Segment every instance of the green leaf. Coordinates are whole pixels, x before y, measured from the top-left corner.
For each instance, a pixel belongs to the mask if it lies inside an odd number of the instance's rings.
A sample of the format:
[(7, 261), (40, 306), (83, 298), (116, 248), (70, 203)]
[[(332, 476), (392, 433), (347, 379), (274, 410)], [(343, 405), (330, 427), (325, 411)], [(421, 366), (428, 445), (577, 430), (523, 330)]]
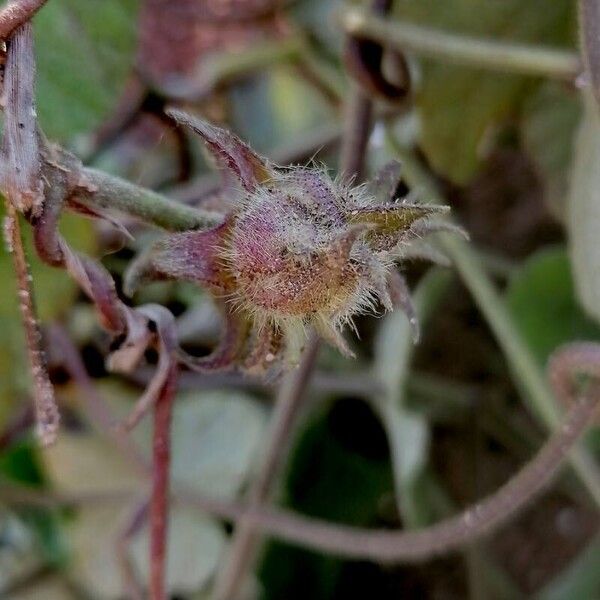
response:
[[(486, 136), (494, 126), (518, 112), (531, 80), (527, 78), (488, 72), (476, 69), (449, 65), (439, 60), (423, 62), (423, 79), (417, 98), (419, 113), (422, 119), (422, 146), (435, 169), (456, 183), (465, 184), (473, 177), (485, 151)], [(505, 0), (501, 2), (490, 2), (486, 0), (424, 0), (417, 2), (410, 0), (400, 0), (395, 4), (397, 16), (452, 32), (519, 42), (560, 45), (570, 40), (574, 22), (572, 0)]]
[[(380, 416), (387, 433), (395, 482), (395, 493), (405, 526), (412, 527), (423, 525), (427, 518), (426, 508), (419, 500), (417, 491), (423, 471), (428, 459), (430, 432), (426, 417), (408, 406), (405, 387), (414, 348), (410, 326), (406, 315), (399, 310), (386, 314), (378, 329), (374, 343), (373, 376), (382, 388), (382, 393), (371, 399), (373, 406)], [(420, 283), (414, 298), (415, 307), (421, 326), (425, 322), (442, 298), (447, 289), (449, 274), (440, 270), (432, 270)]]
[[(224, 529), (218, 522), (190, 509), (180, 508), (173, 511), (169, 524), (168, 545), (170, 550), (167, 559), (167, 587), (173, 593), (179, 595), (187, 595), (206, 586), (216, 569), (226, 545), (226, 537)], [(147, 526), (141, 534), (136, 537), (131, 550), (142, 581), (149, 581), (150, 574), (148, 560), (149, 529)]]
[[(233, 125), (236, 131), (255, 148), (263, 153), (287, 143), (296, 136), (316, 128), (330, 120), (333, 115), (323, 99), (308, 83), (297, 76), (289, 67), (273, 67), (246, 85), (234, 87), (230, 92)], [(248, 114), (253, 114), (252, 119), (248, 119)]]
[[(73, 557), (69, 570), (76, 582), (92, 593), (94, 598), (117, 600), (122, 597), (122, 586), (115, 544), (121, 528), (135, 506), (109, 504), (82, 508), (66, 527)], [(217, 522), (201, 514), (182, 508), (177, 508), (171, 511), (169, 523), (168, 544), (167, 585), (171, 592), (186, 595), (206, 585), (216, 568), (219, 558), (225, 547), (226, 537), (224, 530)], [(149, 581), (148, 562), (148, 550), (149, 534), (147, 524), (130, 543), (129, 554), (140, 581), (145, 582)]]
[(524, 145), (533, 161), (544, 188), (545, 201), (556, 218), (565, 218), (569, 177), (576, 130), (582, 114), (580, 97), (557, 83), (546, 83), (530, 96), (525, 103), (522, 120), (522, 134)]
[(386, 429), (395, 479), (396, 492), (403, 519), (407, 526), (416, 526), (420, 520), (413, 498), (413, 490), (419, 476), (427, 462), (429, 448), (430, 434), (426, 418), (406, 406), (406, 398), (404, 392), (405, 382), (412, 353), (412, 336), (407, 317), (400, 311), (395, 311), (386, 315), (378, 329), (375, 341), (374, 377), (380, 384), (384, 391), (371, 401), (378, 412)]
[(523, 263), (510, 280), (506, 295), (507, 304), (518, 326), (540, 363), (545, 366), (549, 354), (559, 345), (574, 340), (600, 340), (600, 328), (590, 319), (584, 315), (576, 300), (569, 261), (565, 248), (560, 245), (540, 250)]
[[(219, 497), (234, 497), (246, 482), (261, 442), (266, 422), (265, 410), (252, 398), (241, 392), (185, 393), (175, 400), (172, 429), (172, 479), (174, 488), (179, 482)], [(91, 494), (117, 490), (132, 491), (141, 500), (148, 483), (117, 449), (112, 442), (88, 430), (75, 433), (63, 430), (56, 445), (43, 453), (48, 475), (56, 489), (63, 492)], [(82, 506), (66, 525), (66, 534), (73, 559), (69, 565), (69, 571), (79, 584), (100, 598), (117, 599), (122, 591), (118, 567), (115, 557), (115, 541), (124, 522), (135, 507), (135, 501), (99, 505)], [(172, 592), (186, 595), (205, 586), (214, 573), (227, 542), (226, 533), (218, 522), (186, 507), (176, 506), (171, 511), (169, 541), (169, 588)], [(131, 408), (132, 392), (117, 381), (101, 386), (101, 393), (119, 418)], [(144, 582), (148, 577), (148, 532), (146, 526), (134, 539), (130, 547), (131, 559)], [(146, 418), (134, 432), (134, 437), (150, 459), (151, 418)]]
[(88, 133), (100, 125), (115, 107), (123, 90), (126, 79), (133, 65), (136, 40), (136, 17), (139, 0), (52, 0), (39, 13), (34, 20), (37, 63), (37, 108), (43, 128), (49, 136), (63, 141), (70, 139), (75, 135)]
[(12, 585), (30, 576), (44, 565), (34, 535), (21, 519), (4, 508), (0, 506), (0, 595), (4, 596), (3, 592)]
[[(21, 507), (15, 511), (18, 516), (36, 537), (38, 551), (48, 564), (59, 566), (66, 562), (67, 554), (59, 523), (58, 512), (54, 509), (50, 509), (31, 507)], [(39, 459), (39, 449), (32, 439), (25, 439), (15, 443), (0, 453), (0, 483), (4, 479), (20, 485), (42, 488), (46, 481), (41, 463)]]
[[(332, 407), (321, 407), (304, 425), (292, 450), (284, 483), (282, 503), (301, 513), (333, 521), (361, 526), (371, 526), (377, 517), (382, 497), (391, 493), (392, 483), (384, 432), (373, 413), (359, 401), (342, 401)], [(334, 597), (335, 586), (342, 572), (344, 561), (278, 542), (270, 542), (267, 547), (258, 574), (262, 587), (261, 600), (273, 600), (283, 598), (309, 598), (313, 600), (324, 600)]]
[(586, 600), (597, 597), (600, 590), (600, 547), (600, 540), (597, 536), (590, 543), (587, 548), (580, 552), (567, 568), (560, 573), (536, 596), (536, 600)]
[(173, 479), (215, 496), (233, 498), (239, 491), (255, 461), (267, 421), (267, 415), (257, 402), (247, 395), (239, 392), (216, 391), (201, 393), (188, 393), (179, 395), (173, 421)]
[(7, 449), (0, 454), (0, 476), (22, 485), (41, 486), (44, 482), (44, 474), (34, 445), (31, 440), (25, 440), (14, 443)]

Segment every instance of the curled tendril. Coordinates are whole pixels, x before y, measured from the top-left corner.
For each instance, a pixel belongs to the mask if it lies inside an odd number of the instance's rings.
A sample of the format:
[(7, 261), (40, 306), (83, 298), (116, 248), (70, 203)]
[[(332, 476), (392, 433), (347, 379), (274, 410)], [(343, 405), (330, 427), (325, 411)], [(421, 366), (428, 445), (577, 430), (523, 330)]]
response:
[[(409, 67), (404, 54), (396, 50), (386, 50), (380, 43), (358, 36), (354, 35), (347, 38), (344, 51), (344, 61), (346, 70), (361, 87), (370, 94), (392, 103), (399, 103), (403, 101), (410, 95), (411, 87), (411, 79)], [(384, 14), (388, 12), (391, 4), (390, 0), (376, 0), (373, 4), (373, 12)], [(389, 59), (388, 64), (393, 76), (393, 81), (384, 70), (384, 58), (387, 54)]]

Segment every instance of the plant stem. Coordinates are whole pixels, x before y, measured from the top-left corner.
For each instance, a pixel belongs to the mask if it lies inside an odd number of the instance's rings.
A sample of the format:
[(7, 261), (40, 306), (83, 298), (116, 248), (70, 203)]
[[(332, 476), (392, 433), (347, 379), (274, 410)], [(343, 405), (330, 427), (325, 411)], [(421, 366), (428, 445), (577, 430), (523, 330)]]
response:
[(0, 39), (5, 40), (21, 25), (30, 20), (37, 11), (45, 4), (47, 0), (11, 0), (0, 11)]
[[(470, 245), (455, 236), (439, 234), (441, 245), (453, 262), (489, 325), (509, 364), (517, 385), (523, 392), (532, 410), (551, 431), (555, 429), (559, 419), (555, 399), (542, 372), (529, 348), (516, 327), (504, 304), (487, 275), (481, 262)], [(410, 186), (421, 190), (432, 200), (440, 203), (444, 201), (432, 180), (412, 154), (398, 146), (392, 137), (388, 135), (388, 140), (402, 159), (404, 177)], [(583, 447), (576, 447), (570, 455), (570, 461), (595, 501), (600, 507), (600, 475), (593, 459)]]
[(362, 10), (353, 8), (345, 11), (342, 16), (342, 22), (348, 34), (377, 41), (385, 46), (400, 50), (407, 50), (444, 61), (505, 72), (548, 77), (573, 81), (581, 71), (580, 60), (577, 53), (571, 51), (504, 42), (449, 33), (425, 26), (382, 18)]
[(137, 577), (136, 572), (129, 555), (129, 546), (133, 538), (142, 528), (146, 522), (148, 517), (149, 503), (148, 498), (134, 504), (133, 510), (128, 514), (124, 523), (119, 532), (116, 543), (116, 554), (122, 581), (123, 588), (123, 592), (128, 600), (144, 600), (144, 587)]
[(54, 390), (49, 378), (45, 355), (41, 345), (42, 337), (35, 307), (29, 266), (25, 252), (20, 227), (18, 214), (11, 203), (7, 201), (6, 206), (7, 213), (5, 224), (6, 243), (12, 255), (18, 290), (18, 302), (25, 334), (26, 344), (33, 386), (33, 392), (36, 426), (36, 433), (42, 446), (48, 446), (55, 443), (60, 421), (60, 417), (54, 394)]
[(379, 562), (418, 562), (460, 548), (490, 532), (508, 520), (547, 485), (557, 473), (566, 454), (588, 425), (598, 408), (598, 399), (589, 394), (575, 403), (566, 416), (564, 423), (549, 439), (530, 462), (495, 493), (455, 516), (424, 529), (397, 532), (361, 530), (351, 527), (330, 524), (282, 511), (250, 511), (245, 514), (254, 524), (275, 535), (279, 539), (340, 556), (356, 559), (367, 559)]
[[(398, 310), (386, 315), (374, 338), (374, 358), (372, 368), (372, 376), (383, 389), (380, 393), (371, 395), (369, 399), (386, 430), (390, 451), (396, 503), (405, 528), (413, 528), (421, 524), (420, 505), (415, 496), (415, 484), (424, 467), (430, 432), (425, 417), (406, 405), (405, 388), (414, 349), (411, 333), (411, 326), (406, 316)], [(413, 298), (414, 308), (421, 326), (442, 300), (453, 275), (447, 271), (433, 269), (419, 283)], [(411, 447), (411, 459), (406, 457), (407, 445)]]
[(578, 5), (580, 46), (587, 78), (597, 102), (600, 103), (600, 4), (595, 0), (579, 0)]
[(340, 151), (340, 173), (346, 177), (353, 178), (360, 180), (364, 166), (364, 157), (370, 133), (373, 123), (373, 102), (363, 92), (359, 87), (355, 85), (346, 106), (345, 122), (346, 127)]
[(174, 363), (171, 367), (171, 372), (155, 404), (154, 411), (153, 456), (152, 493), (150, 505), (150, 527), (151, 531), (150, 546), (150, 600), (166, 600), (166, 564), (168, 529), (169, 501), (169, 484), (172, 406), (176, 390), (176, 383), (177, 367)]
[[(288, 440), (302, 402), (302, 398), (310, 379), (317, 356), (319, 347), (317, 339), (312, 336), (303, 355), (301, 363), (297, 371), (283, 383), (277, 397), (268, 437), (268, 445), (266, 449), (264, 461), (250, 491), (248, 500), (250, 507), (256, 508), (261, 506), (268, 498), (272, 490), (274, 480), (279, 472)], [(214, 600), (229, 600), (237, 598), (258, 541), (258, 534), (256, 526), (242, 518), (238, 523), (230, 547), (228, 559), (225, 567), (218, 575), (213, 593)]]
[(122, 179), (91, 168), (83, 168), (81, 174), (85, 182), (85, 187), (78, 189), (76, 193), (77, 200), (81, 201), (93, 209), (110, 210), (116, 210), (138, 218), (147, 223), (172, 231), (179, 231), (212, 227), (222, 221), (222, 216), (218, 213), (200, 210), (172, 200), (158, 193), (136, 185)]
[[(250, 507), (255, 508), (259, 507), (269, 498), (284, 455), (283, 449), (292, 427), (315, 365), (319, 347), (319, 341), (313, 333), (302, 356), (298, 369), (288, 377), (278, 392), (265, 459), (250, 492)], [(372, 123), (372, 102), (356, 87), (348, 101), (339, 170), (347, 176), (359, 178), (364, 166), (364, 158)], [(242, 519), (238, 524), (233, 536), (226, 564), (218, 575), (213, 594), (214, 600), (235, 600), (253, 559), (258, 541), (257, 526)]]
[[(278, 510), (222, 501), (201, 495), (188, 489), (177, 489), (175, 493), (177, 501), (224, 519), (240, 523), (243, 519), (256, 528), (281, 540), (325, 553), (357, 560), (369, 560), (381, 563), (416, 563), (458, 549), (494, 530), (513, 516), (546, 487), (559, 470), (563, 460), (598, 412), (600, 387), (594, 384), (582, 398), (573, 401), (562, 423), (528, 464), (493, 494), (455, 516), (424, 528), (411, 531), (399, 531), (364, 529), (330, 523), (296, 514), (290, 511)], [(3, 501), (48, 507), (91, 502), (123, 502), (131, 499), (134, 492), (117, 490), (101, 495), (61, 495), (5, 486), (0, 490)], [(236, 596), (229, 596), (227, 600), (235, 600)]]

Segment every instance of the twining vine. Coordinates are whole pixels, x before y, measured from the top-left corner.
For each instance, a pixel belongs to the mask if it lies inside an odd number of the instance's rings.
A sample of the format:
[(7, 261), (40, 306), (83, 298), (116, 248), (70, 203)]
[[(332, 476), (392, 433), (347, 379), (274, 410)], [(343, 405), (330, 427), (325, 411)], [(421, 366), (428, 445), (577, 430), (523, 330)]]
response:
[[(154, 600), (165, 599), (166, 544), (170, 497), (237, 523), (229, 562), (217, 581), (216, 597), (233, 598), (250, 563), (258, 531), (325, 552), (383, 562), (415, 561), (458, 548), (499, 526), (544, 488), (597, 412), (600, 351), (597, 345), (574, 344), (557, 351), (548, 364), (553, 392), (568, 406), (563, 421), (531, 461), (495, 493), (456, 516), (422, 530), (408, 532), (363, 530), (326, 523), (265, 507), (279, 463), (277, 453), (289, 435), (299, 403), (310, 378), (319, 348), (315, 337), (304, 335), (307, 328), (348, 355), (352, 353), (342, 334), (343, 324), (377, 300), (388, 310), (399, 306), (416, 326), (407, 287), (394, 269), (394, 262), (413, 254), (433, 255), (422, 242), (424, 235), (445, 231), (447, 235), (464, 234), (460, 228), (440, 218), (445, 207), (394, 200), (398, 171), (392, 163), (369, 185), (357, 185), (375, 112), (368, 93), (402, 102), (410, 93), (410, 77), (400, 47), (412, 39), (408, 30), (392, 44), (393, 57), (401, 68), (402, 81), (391, 82), (381, 73), (384, 23), (369, 15), (348, 15), (347, 69), (357, 83), (348, 101), (341, 162), (342, 179), (311, 168), (278, 169), (229, 132), (173, 109), (166, 115), (200, 135), (228, 180), (237, 184), (238, 198), (224, 198), (222, 213), (194, 209), (99, 171), (84, 167), (77, 158), (45, 139), (35, 117), (35, 67), (30, 19), (45, 2), (14, 0), (0, 11), (0, 38), (7, 44), (3, 88), (4, 125), (0, 187), (6, 202), (5, 238), (14, 263), (31, 372), (38, 436), (43, 445), (52, 444), (58, 434), (59, 415), (47, 371), (20, 229), (22, 218), (32, 227), (36, 252), (50, 266), (66, 269), (94, 304), (101, 324), (118, 340), (108, 360), (112, 370), (128, 372), (136, 368), (148, 348), (155, 348), (159, 356), (156, 372), (120, 432), (133, 428), (146, 413), (153, 411), (154, 428), (150, 499), (136, 510), (122, 537), (127, 539), (148, 513), (151, 531), (149, 596)], [(181, 364), (204, 373), (231, 368), (261, 374), (281, 375), (298, 364), (281, 387), (267, 457), (246, 504), (225, 504), (176, 488), (171, 495), (169, 480), (171, 414)], [(175, 233), (166, 236), (132, 263), (125, 283), (129, 291), (149, 280), (169, 278), (193, 280), (212, 291), (226, 316), (222, 341), (211, 355), (198, 360), (185, 354), (178, 345), (172, 314), (157, 304), (131, 308), (118, 297), (111, 275), (96, 261), (73, 251), (57, 230), (62, 210), (71, 210), (99, 219), (113, 219), (109, 213), (116, 210)], [(526, 48), (506, 53), (504, 67), (525, 53), (543, 71), (570, 78), (579, 64), (564, 54), (538, 54)], [(598, 59), (592, 40), (598, 18), (585, 1), (582, 8), (585, 65), (594, 86), (597, 82)], [(374, 2), (373, 13), (385, 13), (391, 2)], [(78, 502), (86, 499), (47, 497), (47, 502)], [(452, 44), (453, 39), (438, 38), (440, 46)], [(142, 593), (129, 580), (131, 595)], [(70, 360), (75, 373), (81, 371), (76, 360)], [(218, 300), (226, 294), (232, 303)]]

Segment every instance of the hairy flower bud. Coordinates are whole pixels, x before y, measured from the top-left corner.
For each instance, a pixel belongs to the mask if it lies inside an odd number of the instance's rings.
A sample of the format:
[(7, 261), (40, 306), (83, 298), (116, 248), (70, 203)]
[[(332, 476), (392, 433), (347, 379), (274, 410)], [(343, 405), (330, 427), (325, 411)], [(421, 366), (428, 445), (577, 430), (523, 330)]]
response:
[(304, 342), (306, 328), (313, 327), (325, 339), (347, 355), (352, 354), (341, 334), (342, 327), (356, 315), (374, 308), (378, 300), (387, 310), (392, 308), (393, 296), (416, 325), (406, 286), (394, 267), (395, 261), (425, 250), (420, 239), (429, 232), (458, 228), (432, 217), (448, 211), (447, 207), (392, 201), (399, 174), (399, 164), (389, 164), (371, 184), (358, 186), (331, 179), (325, 170), (306, 168), (276, 168), (230, 133), (176, 111), (171, 115), (191, 127), (202, 136), (212, 154), (237, 184), (236, 198), (230, 201), (222, 224), (212, 230), (188, 232), (165, 237), (131, 265), (126, 278), (126, 291), (131, 294), (142, 280), (175, 279), (194, 281), (206, 287), (222, 302), (228, 327), (223, 344), (208, 358), (191, 361), (197, 369), (224, 367), (234, 363), (249, 371), (265, 371), (285, 355), (285, 364), (295, 363)]

